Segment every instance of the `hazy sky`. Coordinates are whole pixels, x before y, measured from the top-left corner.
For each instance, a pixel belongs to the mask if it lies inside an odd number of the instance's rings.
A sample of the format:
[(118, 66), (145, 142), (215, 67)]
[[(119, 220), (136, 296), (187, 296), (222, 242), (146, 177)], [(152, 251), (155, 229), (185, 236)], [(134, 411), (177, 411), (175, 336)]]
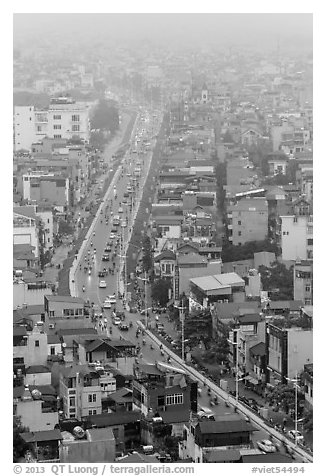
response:
[(182, 38), (185, 42), (200, 39), (211, 41), (231, 41), (235, 44), (239, 44), (243, 41), (258, 41), (268, 42), (290, 38), (304, 39), (309, 42), (312, 40), (312, 14), (288, 13), (236, 13), (232, 14), (216, 13), (185, 13), (180, 14), (174, 13), (169, 14), (161, 13), (154, 14), (130, 13), (121, 14), (97, 13), (48, 13), (31, 13), (23, 14), (14, 14), (14, 39), (23, 36), (38, 33), (61, 32), (63, 36), (68, 32), (84, 32), (85, 36), (89, 35), (96, 36), (99, 32), (118, 39), (150, 38), (154, 41), (162, 41), (174, 38)]

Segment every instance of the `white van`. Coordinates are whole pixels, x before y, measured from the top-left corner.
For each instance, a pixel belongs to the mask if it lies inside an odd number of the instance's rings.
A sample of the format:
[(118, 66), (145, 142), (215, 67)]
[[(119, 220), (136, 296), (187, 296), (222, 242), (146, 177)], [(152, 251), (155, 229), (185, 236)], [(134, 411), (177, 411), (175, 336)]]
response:
[(197, 415), (201, 418), (210, 420), (214, 420), (214, 414), (210, 408), (206, 407), (200, 407), (200, 409), (197, 413)]

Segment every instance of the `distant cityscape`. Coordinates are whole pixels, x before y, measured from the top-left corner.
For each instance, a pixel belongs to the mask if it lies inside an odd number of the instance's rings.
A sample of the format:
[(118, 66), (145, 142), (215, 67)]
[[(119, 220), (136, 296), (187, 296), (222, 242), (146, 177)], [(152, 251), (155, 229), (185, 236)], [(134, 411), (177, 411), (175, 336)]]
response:
[(76, 41), (72, 36), (55, 41), (61, 30), (53, 37), (36, 35), (25, 43), (17, 30), (14, 36), (13, 76), (13, 461), (20, 463), (276, 463), (312, 463), (313, 457), (313, 64), (309, 43), (296, 50), (294, 42), (277, 39), (267, 53), (257, 45), (225, 44), (171, 45), (148, 40), (98, 39)]

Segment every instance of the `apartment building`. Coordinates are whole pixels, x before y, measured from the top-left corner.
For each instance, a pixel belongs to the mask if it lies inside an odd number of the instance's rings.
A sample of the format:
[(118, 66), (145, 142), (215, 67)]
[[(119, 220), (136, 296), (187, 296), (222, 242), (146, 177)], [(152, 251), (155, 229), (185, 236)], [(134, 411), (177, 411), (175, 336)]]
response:
[(60, 211), (64, 211), (69, 206), (70, 202), (69, 188), (70, 184), (69, 178), (59, 174), (43, 172), (30, 172), (23, 175), (23, 199), (36, 203), (45, 202), (48, 204), (53, 206)]
[(90, 136), (89, 113), (89, 106), (83, 103), (78, 103), (67, 97), (61, 97), (57, 98), (53, 98), (50, 103), (49, 108), (45, 110), (36, 110), (34, 106), (15, 106), (14, 115), (14, 151), (24, 149), (31, 150), (32, 144), (41, 140), (45, 137), (52, 137), (55, 139), (59, 139), (63, 138), (70, 139), (75, 136), (88, 142)]
[(73, 364), (60, 370), (59, 395), (62, 400), (62, 405), (64, 416), (67, 418), (76, 418), (79, 420), (90, 415), (102, 414), (102, 391), (100, 383), (100, 376), (98, 372), (86, 365)]
[(294, 287), (294, 300), (301, 300), (305, 305), (309, 305), (313, 304), (313, 264), (312, 260), (297, 260), (294, 264), (293, 274), (294, 273), (293, 279)]
[(234, 245), (241, 245), (251, 241), (262, 241), (266, 239), (268, 231), (268, 204), (265, 198), (260, 198), (247, 198), (240, 200), (237, 204), (229, 206), (227, 211), (228, 219), (229, 241)]
[(311, 260), (313, 257), (313, 215), (307, 214), (303, 215), (293, 214), (294, 215), (281, 216), (281, 237), (282, 259), (286, 261), (289, 260)]
[(38, 228), (37, 217), (34, 210), (34, 207), (22, 206), (24, 207), (13, 207), (13, 245), (31, 245), (35, 258), (39, 258), (39, 243)]
[(155, 364), (140, 364), (135, 369), (135, 377), (132, 388), (133, 392), (133, 410), (139, 410), (146, 416), (150, 413), (164, 411), (168, 412), (190, 410), (197, 413), (197, 383), (192, 381), (184, 372), (184, 371), (162, 362), (158, 362)]
[(266, 351), (267, 381), (270, 385), (274, 386), (280, 383), (287, 383), (287, 378), (293, 379), (303, 371), (305, 365), (313, 362), (313, 331), (311, 326), (304, 328), (293, 325), (287, 321), (281, 322), (279, 319), (276, 323), (268, 322), (266, 328)]

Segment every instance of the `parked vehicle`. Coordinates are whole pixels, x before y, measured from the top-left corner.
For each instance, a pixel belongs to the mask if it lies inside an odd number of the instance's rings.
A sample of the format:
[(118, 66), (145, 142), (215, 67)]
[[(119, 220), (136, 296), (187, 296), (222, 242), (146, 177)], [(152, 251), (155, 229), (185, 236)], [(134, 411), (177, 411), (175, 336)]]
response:
[(107, 286), (107, 284), (105, 280), (101, 280), (99, 283), (99, 288), (106, 288)]
[(270, 440), (266, 439), (265, 440), (257, 441), (257, 447), (262, 451), (266, 453), (273, 453), (277, 451), (277, 449), (276, 447)]

